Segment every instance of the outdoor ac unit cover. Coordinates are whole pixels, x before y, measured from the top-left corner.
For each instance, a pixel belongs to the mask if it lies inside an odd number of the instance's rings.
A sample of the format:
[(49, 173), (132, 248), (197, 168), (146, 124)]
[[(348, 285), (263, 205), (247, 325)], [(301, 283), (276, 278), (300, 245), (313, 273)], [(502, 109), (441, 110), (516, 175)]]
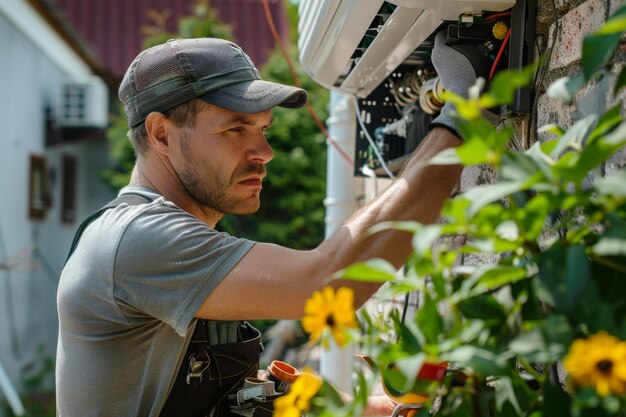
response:
[(489, 11), (495, 12), (509, 9), (515, 4), (515, 0), (490, 0), (484, 1), (462, 0), (397, 0), (388, 2), (381, 0), (301, 0), (299, 8), (299, 59), (305, 71), (318, 83), (330, 89), (365, 97), (372, 91), (401, 64), (411, 60), (419, 60), (421, 56), (414, 54), (418, 47), (429, 40), (444, 21), (457, 21), (461, 15), (474, 15)]
[(108, 123), (108, 92), (106, 84), (98, 77), (94, 76), (84, 80), (76, 81), (64, 82), (61, 87), (61, 96), (58, 116), (58, 122), (60, 126), (71, 127), (82, 127), (105, 128)]

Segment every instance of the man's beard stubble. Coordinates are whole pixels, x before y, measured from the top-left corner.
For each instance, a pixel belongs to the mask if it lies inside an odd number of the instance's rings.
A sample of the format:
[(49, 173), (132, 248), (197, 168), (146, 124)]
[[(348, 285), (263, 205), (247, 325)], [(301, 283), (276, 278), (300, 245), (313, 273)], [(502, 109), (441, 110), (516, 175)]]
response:
[(248, 197), (245, 202), (239, 197), (230, 192), (239, 181), (252, 175), (261, 175), (265, 173), (265, 167), (261, 164), (250, 164), (246, 166), (239, 172), (235, 171), (231, 177), (227, 178), (216, 173), (209, 169), (201, 169), (201, 165), (189, 154), (187, 169), (179, 174), (181, 180), (183, 185), (187, 191), (200, 205), (208, 209), (224, 214), (251, 214), (257, 211), (260, 206), (259, 196), (260, 190), (257, 194), (256, 198), (252, 203)]

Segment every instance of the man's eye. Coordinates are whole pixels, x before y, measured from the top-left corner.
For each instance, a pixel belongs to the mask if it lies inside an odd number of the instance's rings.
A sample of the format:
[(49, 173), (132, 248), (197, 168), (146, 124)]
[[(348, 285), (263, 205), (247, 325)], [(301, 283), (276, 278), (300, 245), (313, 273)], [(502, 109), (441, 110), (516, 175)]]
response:
[(243, 128), (241, 127), (235, 127), (228, 129), (228, 131), (236, 133), (239, 133), (243, 131)]

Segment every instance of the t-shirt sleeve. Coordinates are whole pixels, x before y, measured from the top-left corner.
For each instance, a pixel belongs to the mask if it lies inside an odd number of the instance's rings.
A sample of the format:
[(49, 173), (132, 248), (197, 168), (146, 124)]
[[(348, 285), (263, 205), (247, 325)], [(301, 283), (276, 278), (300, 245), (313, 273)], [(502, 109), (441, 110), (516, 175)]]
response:
[(233, 237), (226, 233), (217, 231), (187, 213), (177, 209), (163, 210), (156, 209), (139, 215), (130, 225), (122, 237), (116, 254), (114, 292), (117, 303), (131, 326), (143, 324), (155, 318), (168, 324), (182, 337), (198, 309), (209, 294), (248, 251), (254, 245), (253, 241)]

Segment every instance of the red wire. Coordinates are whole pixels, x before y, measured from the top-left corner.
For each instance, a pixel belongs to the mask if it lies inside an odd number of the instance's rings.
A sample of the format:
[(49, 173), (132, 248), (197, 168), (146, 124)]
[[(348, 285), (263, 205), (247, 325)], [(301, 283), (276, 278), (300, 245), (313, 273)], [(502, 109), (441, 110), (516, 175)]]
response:
[[(269, 7), (268, 0), (263, 0), (263, 4), (266, 18), (274, 39), (280, 50), (287, 62), (296, 86), (303, 87), (289, 55), (283, 46), (282, 41), (277, 30)], [(330, 136), (326, 128), (317, 115), (309, 101), (307, 101), (306, 108), (309, 113), (322, 133), (325, 135), (329, 142), (348, 163), (353, 166), (354, 162), (339, 146), (335, 140)]]
[(511, 12), (509, 11), (505, 12), (503, 12), (494, 14), (487, 17), (482, 21), (487, 22), (495, 19), (499, 17), (507, 16), (511, 15)]
[(494, 74), (505, 49), (510, 37), (511, 33), (511, 29), (510, 27), (503, 41), (499, 51), (496, 57), (492, 66), (489, 78), (489, 80), (491, 80)]

